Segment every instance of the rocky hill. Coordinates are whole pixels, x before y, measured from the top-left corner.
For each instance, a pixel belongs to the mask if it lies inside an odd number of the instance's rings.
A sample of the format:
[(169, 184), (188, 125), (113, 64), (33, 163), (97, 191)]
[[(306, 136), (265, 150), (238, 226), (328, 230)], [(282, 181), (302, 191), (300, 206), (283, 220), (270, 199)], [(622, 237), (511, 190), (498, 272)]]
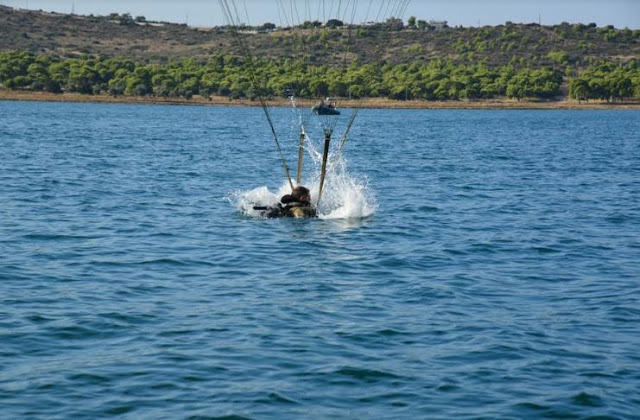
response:
[[(296, 31), (277, 29), (271, 32), (257, 32), (244, 35), (252, 50), (259, 51), (262, 57), (281, 58), (298, 56), (303, 47), (308, 60), (319, 64), (337, 64), (345, 61), (345, 45), (349, 45), (348, 61), (356, 58), (362, 63), (383, 59), (395, 63), (424, 62), (438, 58), (448, 58), (458, 62), (479, 62), (494, 67), (516, 62), (525, 63), (531, 68), (568, 64), (580, 69), (595, 60), (604, 60), (623, 63), (640, 56), (640, 31), (607, 27), (598, 28), (595, 24), (565, 24), (553, 26), (507, 24), (477, 28), (411, 28), (407, 26), (386, 34), (384, 58), (377, 47), (381, 41), (370, 28), (333, 29), (323, 33), (308, 29), (301, 38), (295, 36)], [(138, 62), (165, 62), (171, 59), (187, 58), (204, 59), (221, 52), (239, 55), (231, 34), (224, 28), (195, 28), (179, 24), (148, 22), (142, 16), (135, 19), (128, 15), (84, 16), (31, 11), (0, 6), (0, 51), (17, 50), (43, 53), (58, 57), (74, 57), (90, 55), (105, 57), (125, 57)]]

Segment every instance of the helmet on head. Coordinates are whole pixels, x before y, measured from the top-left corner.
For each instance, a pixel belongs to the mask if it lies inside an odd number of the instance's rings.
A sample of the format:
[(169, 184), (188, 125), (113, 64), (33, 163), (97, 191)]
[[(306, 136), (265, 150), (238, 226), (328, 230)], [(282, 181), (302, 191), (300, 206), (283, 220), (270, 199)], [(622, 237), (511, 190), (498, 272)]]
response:
[(311, 201), (310, 196), (310, 190), (302, 186), (298, 186), (293, 189), (291, 196), (295, 199), (295, 201), (307, 203)]

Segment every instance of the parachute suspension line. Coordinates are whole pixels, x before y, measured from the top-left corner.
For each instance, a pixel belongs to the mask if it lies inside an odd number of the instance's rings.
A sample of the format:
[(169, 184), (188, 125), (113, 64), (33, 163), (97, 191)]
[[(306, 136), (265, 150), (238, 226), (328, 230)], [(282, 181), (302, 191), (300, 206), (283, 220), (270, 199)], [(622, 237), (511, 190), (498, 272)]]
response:
[(406, 12), (406, 10), (409, 6), (410, 0), (402, 0), (398, 2), (398, 3), (394, 8), (392, 12), (393, 17), (399, 18), (402, 19), (402, 18)]
[(404, 7), (401, 11), (400, 15), (403, 16), (406, 14), (408, 8), (411, 3), (411, 0), (406, 0), (405, 3)]
[(351, 16), (349, 20), (350, 20), (352, 24), (353, 24), (355, 20), (355, 16), (357, 8), (358, 0), (349, 0), (346, 7), (345, 8), (345, 16), (344, 20), (346, 20), (349, 15), (349, 8), (351, 8)]
[(250, 71), (250, 77), (253, 85), (257, 92), (259, 101), (269, 124), (282, 164), (286, 176), (292, 190), (293, 190), (293, 183), (291, 178), (290, 171), (280, 145), (273, 121), (269, 112), (265, 98), (264, 98), (261, 86), (258, 82), (256, 74), (257, 74), (256, 68), (249, 50), (245, 45), (237, 30), (237, 22), (239, 15), (234, 5), (235, 15), (233, 15), (229, 4), (229, 0), (218, 0), (223, 10), (224, 15), (231, 27), (233, 35), (240, 49), (244, 56)]
[(293, 7), (294, 8), (297, 19), (299, 25), (301, 22), (300, 16), (296, 0), (291, 0)]
[[(359, 105), (354, 110), (351, 116), (344, 132), (340, 140), (339, 146), (337, 154), (340, 155), (349, 137), (349, 135), (360, 109)], [(402, 2), (398, 2), (398, 9), (393, 13), (396, 14), (397, 12), (397, 18), (402, 18), (407, 9), (409, 5), (411, 0), (402, 0)], [(385, 31), (384, 29), (379, 32), (378, 37), (379, 41)], [(369, 10), (367, 12), (367, 18), (370, 11), (371, 6), (373, 2), (370, 2), (369, 6)], [(364, 98), (361, 97), (358, 103), (360, 106)], [(379, 45), (387, 44), (383, 42), (378, 42), (378, 46)], [(381, 11), (384, 7), (384, 0), (380, 9)], [(379, 59), (383, 57), (382, 50), (381, 51)], [(391, 1), (388, 2), (387, 9), (391, 2)], [(386, 29), (390, 31), (392, 29), (388, 28)]]
[[(361, 95), (354, 110), (353, 110), (345, 130), (341, 137), (338, 150), (337, 155), (340, 155), (347, 140), (352, 127), (356, 119), (363, 101), (364, 99), (363, 95)], [(354, 0), (353, 9), (351, 19), (351, 23), (349, 27), (349, 40), (351, 42), (351, 32), (355, 17), (356, 10), (357, 0)], [(345, 65), (346, 67), (347, 54), (348, 54), (351, 43), (349, 42), (347, 48), (345, 55)], [(349, 94), (351, 98), (351, 86), (349, 86)]]
[(380, 20), (381, 17), (389, 16), (390, 17), (395, 17), (389, 15), (389, 10), (394, 11), (396, 6), (395, 6), (399, 0), (382, 0), (378, 12), (376, 19), (376, 22)]
[[(384, 57), (384, 52), (385, 46), (390, 45), (390, 41), (387, 41), (383, 39), (385, 32), (390, 31), (390, 26), (385, 23), (382, 24), (382, 27), (374, 27), (377, 32), (376, 40), (375, 45), (378, 48), (375, 48), (376, 54), (374, 54), (374, 61), (379, 63)], [(376, 18), (376, 22), (378, 22), (382, 13), (385, 8), (388, 10), (389, 4), (390, 6), (392, 0), (382, 0)], [(378, 55), (377, 58), (375, 55)]]
[(280, 26), (280, 27), (284, 27), (280, 9), (280, 4), (278, 0), (276, 0), (276, 4), (278, 16), (278, 22)]
[(240, 19), (239, 17), (240, 15), (238, 11), (237, 6), (235, 2), (236, 1), (232, 1), (233, 7), (235, 12), (236, 20), (236, 28), (240, 23)]
[(369, 3), (365, 17), (364, 22), (366, 24), (369, 18), (369, 13), (370, 15), (371, 8), (373, 4), (373, 1), (371, 0)]
[(390, 18), (389, 10), (393, 4), (393, 1), (389, 1), (387, 4), (383, 17), (389, 16)]
[(282, 7), (283, 11), (283, 13), (285, 16), (287, 27), (293, 27), (294, 25), (292, 9), (292, 5), (290, 3), (290, 8), (288, 11), (285, 2), (286, 0), (281, 0)]
[(399, 18), (403, 18), (411, 2), (411, 0), (404, 0), (398, 12), (398, 16)]
[(380, 8), (378, 11), (378, 13), (375, 20), (377, 22), (379, 21), (385, 7), (386, 0), (382, 0), (381, 3)]
[(311, 21), (312, 19), (311, 11), (310, 6), (309, 0), (305, 0), (305, 9), (304, 14), (305, 20)]
[(353, 5), (353, 6), (351, 19), (352, 25), (355, 20), (356, 13), (358, 4), (358, 0), (354, 0)]
[(295, 26), (294, 17), (294, 0), (289, 0), (289, 11), (292, 23), (291, 27)]
[[(341, 138), (340, 142), (340, 146), (338, 152), (340, 154), (355, 120), (358, 114), (360, 108), (364, 99), (362, 94), (358, 99), (357, 103), (353, 110), (346, 128)], [(354, 0), (353, 4), (353, 8), (351, 16), (351, 20), (348, 29), (348, 39), (347, 46), (345, 52), (343, 65), (346, 73), (347, 68), (348, 54), (349, 54), (352, 41), (353, 40), (352, 35), (353, 26), (355, 19), (357, 0)], [(351, 99), (352, 93), (351, 87), (351, 83), (349, 83), (349, 99)], [(351, 0), (349, 2), (345, 11), (345, 18), (347, 12), (348, 6)]]
[(403, 14), (405, 14), (410, 2), (410, 0), (404, 0), (398, 12), (398, 17), (401, 18), (405, 15)]
[(278, 140), (273, 121), (272, 120), (265, 100), (260, 94), (259, 99), (263, 110), (271, 128), (278, 152), (280, 156), (285, 174), (292, 190), (294, 188), (290, 173), (290, 171)]
[(352, 0), (347, 0), (344, 6), (343, 12), (342, 12), (340, 20), (344, 22), (346, 21), (346, 19), (351, 1)]
[(245, 14), (247, 21), (246, 20), (247, 25), (251, 26), (251, 19), (250, 21), (247, 5), (246, 0), (243, 0)]
[[(352, 13), (350, 22), (348, 26), (348, 39), (344, 57), (344, 67), (346, 71), (346, 65), (352, 42), (352, 32), (355, 19), (357, 0), (354, 0)], [(344, 21), (348, 11), (348, 7), (351, 0), (349, 0), (345, 9), (345, 15), (343, 19)]]
[(284, 3), (283, 4), (284, 0), (276, 0), (277, 5), (279, 13), (280, 15), (280, 10), (282, 10), (282, 12), (281, 13), (284, 19), (284, 25), (280, 25), (283, 26), (287, 26), (287, 27), (291, 26), (288, 15), (286, 11), (286, 7)]
[(359, 112), (360, 108), (359, 107), (354, 109), (348, 123), (344, 133), (343, 134), (340, 140), (339, 148), (337, 154), (340, 155), (345, 144), (347, 140), (352, 127), (355, 120)]
[(385, 12), (385, 16), (394, 17), (395, 17), (395, 12), (396, 10), (400, 0), (394, 0), (390, 1), (386, 11)]

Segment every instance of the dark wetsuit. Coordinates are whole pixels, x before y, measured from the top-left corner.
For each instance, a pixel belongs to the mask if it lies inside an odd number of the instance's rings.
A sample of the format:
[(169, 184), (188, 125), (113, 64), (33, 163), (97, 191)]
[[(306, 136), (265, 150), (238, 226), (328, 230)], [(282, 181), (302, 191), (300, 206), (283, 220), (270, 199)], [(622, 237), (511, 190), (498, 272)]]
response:
[(268, 218), (282, 218), (286, 217), (297, 218), (313, 218), (317, 217), (317, 212), (311, 203), (309, 189), (299, 186), (294, 188), (291, 194), (284, 195), (276, 205), (269, 207), (254, 207), (254, 210), (259, 210), (263, 212), (262, 215)]
[(268, 218), (282, 218), (286, 217), (297, 218), (313, 218), (317, 217), (317, 213), (309, 201), (299, 201), (294, 195), (287, 194), (281, 198), (281, 203), (267, 209), (264, 214)]

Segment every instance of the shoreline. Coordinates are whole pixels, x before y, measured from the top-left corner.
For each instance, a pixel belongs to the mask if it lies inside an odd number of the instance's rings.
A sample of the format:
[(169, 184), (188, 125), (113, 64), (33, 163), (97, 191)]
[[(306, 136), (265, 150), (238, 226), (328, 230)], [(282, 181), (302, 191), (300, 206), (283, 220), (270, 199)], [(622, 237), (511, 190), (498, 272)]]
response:
[[(357, 100), (339, 99), (340, 107), (347, 108), (356, 107), (374, 109), (457, 109), (550, 110), (566, 110), (633, 109), (640, 110), (640, 101), (608, 103), (603, 101), (599, 102), (579, 102), (571, 100), (551, 101), (520, 101), (507, 99), (485, 100), (434, 101), (417, 100), (401, 101), (382, 98), (369, 98), (361, 101)], [(182, 98), (138, 97), (128, 97), (124, 96), (114, 97), (106, 94), (94, 95), (71, 93), (56, 94), (45, 92), (33, 92), (0, 90), (0, 100), (20, 101), (65, 102), (88, 103), (141, 104), (203, 106), (240, 106), (257, 107), (261, 105), (258, 100), (238, 99), (233, 100), (226, 97), (215, 96), (208, 99), (200, 96), (195, 96), (189, 100)], [(267, 103), (271, 106), (280, 107), (291, 107), (290, 101), (283, 98), (277, 98)], [(304, 107), (311, 107), (316, 101), (305, 99), (297, 99), (297, 105)]]

